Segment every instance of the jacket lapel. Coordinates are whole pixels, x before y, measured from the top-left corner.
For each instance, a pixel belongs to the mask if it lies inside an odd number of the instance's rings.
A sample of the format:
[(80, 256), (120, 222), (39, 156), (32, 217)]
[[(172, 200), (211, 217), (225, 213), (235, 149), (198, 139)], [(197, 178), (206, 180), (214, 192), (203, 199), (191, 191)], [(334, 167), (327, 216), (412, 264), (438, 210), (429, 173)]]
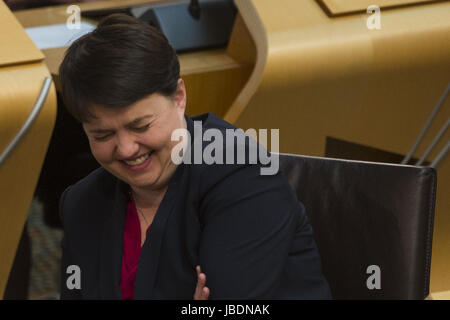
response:
[(126, 203), (124, 183), (117, 179), (113, 197), (114, 201), (110, 201), (106, 200), (105, 203), (109, 203), (113, 205), (105, 210), (110, 210), (109, 218), (105, 221), (101, 238), (100, 255), (100, 295), (102, 299), (121, 299), (120, 281), (121, 277), (122, 254), (123, 244), (123, 232), (125, 223), (126, 209)]
[(157, 299), (156, 293), (154, 289), (158, 266), (162, 242), (163, 241), (164, 231), (167, 226), (167, 222), (176, 202), (179, 197), (177, 196), (184, 166), (180, 165), (176, 170), (174, 175), (171, 179), (166, 193), (158, 209), (154, 219), (147, 234), (146, 240), (142, 249), (136, 277), (134, 293), (134, 299)]

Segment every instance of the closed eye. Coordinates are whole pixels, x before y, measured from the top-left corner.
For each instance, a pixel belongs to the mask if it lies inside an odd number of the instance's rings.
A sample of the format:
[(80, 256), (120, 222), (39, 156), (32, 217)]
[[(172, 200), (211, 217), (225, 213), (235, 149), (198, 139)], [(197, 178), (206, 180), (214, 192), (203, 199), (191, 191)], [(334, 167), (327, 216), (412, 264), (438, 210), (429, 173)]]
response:
[(137, 132), (144, 132), (149, 128), (150, 124), (147, 124), (147, 125), (140, 127), (131, 129)]
[(111, 132), (110, 134), (107, 134), (103, 136), (94, 136), (94, 139), (97, 141), (105, 141), (110, 137), (112, 136)]
[[(113, 135), (113, 133), (109, 133), (101, 136), (95, 136), (93, 137), (95, 141), (105, 141)], [(150, 123), (140, 127), (132, 128), (130, 129), (136, 132), (140, 132), (138, 133), (145, 132), (150, 127)]]

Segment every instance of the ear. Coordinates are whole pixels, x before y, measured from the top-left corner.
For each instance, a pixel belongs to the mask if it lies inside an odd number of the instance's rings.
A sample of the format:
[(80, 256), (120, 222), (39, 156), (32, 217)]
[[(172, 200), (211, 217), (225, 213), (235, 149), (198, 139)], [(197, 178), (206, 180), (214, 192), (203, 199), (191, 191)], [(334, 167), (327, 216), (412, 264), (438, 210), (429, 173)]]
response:
[(183, 80), (181, 79), (182, 78), (178, 79), (177, 89), (174, 96), (174, 100), (176, 107), (180, 109), (179, 111), (183, 113), (184, 114), (186, 108), (187, 98), (185, 85)]

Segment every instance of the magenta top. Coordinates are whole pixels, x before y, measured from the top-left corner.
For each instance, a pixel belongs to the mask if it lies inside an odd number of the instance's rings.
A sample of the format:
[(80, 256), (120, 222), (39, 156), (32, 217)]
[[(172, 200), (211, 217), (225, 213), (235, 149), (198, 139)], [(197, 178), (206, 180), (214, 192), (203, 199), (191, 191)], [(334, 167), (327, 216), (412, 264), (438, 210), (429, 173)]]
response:
[(142, 248), (141, 245), (141, 232), (139, 219), (135, 204), (131, 196), (128, 196), (127, 209), (124, 230), (122, 262), (120, 287), (122, 294), (122, 300), (133, 299), (134, 295), (134, 288), (136, 277), (137, 269)]

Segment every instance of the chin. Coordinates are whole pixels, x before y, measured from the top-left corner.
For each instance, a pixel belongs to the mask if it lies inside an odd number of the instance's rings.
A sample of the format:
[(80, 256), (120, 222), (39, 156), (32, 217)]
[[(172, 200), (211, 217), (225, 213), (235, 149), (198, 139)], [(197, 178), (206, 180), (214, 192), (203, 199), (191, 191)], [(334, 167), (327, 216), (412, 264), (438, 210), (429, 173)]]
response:
[(131, 185), (136, 187), (143, 188), (148, 187), (152, 187), (157, 181), (157, 176), (156, 176), (153, 174), (148, 175), (147, 173), (147, 175), (136, 178), (133, 178), (127, 177), (127, 181), (126, 182)]

